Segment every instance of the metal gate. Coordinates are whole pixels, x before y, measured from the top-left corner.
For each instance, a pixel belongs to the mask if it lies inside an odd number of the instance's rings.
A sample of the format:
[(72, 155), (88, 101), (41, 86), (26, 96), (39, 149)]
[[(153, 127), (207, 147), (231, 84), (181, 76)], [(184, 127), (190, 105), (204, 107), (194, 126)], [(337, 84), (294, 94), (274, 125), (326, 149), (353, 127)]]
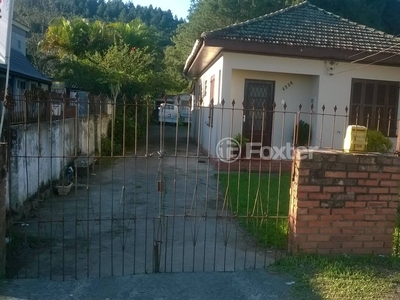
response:
[[(9, 203), (12, 210), (19, 213), (9, 218), (8, 226), (7, 267), (9, 277), (20, 278), (38, 277), (63, 280), (143, 273), (171, 272), (230, 271), (264, 267), (285, 253), (286, 245), (291, 161), (277, 160), (246, 159), (244, 152), (244, 139), (237, 143), (243, 128), (242, 116), (245, 112), (233, 102), (227, 106), (225, 102), (208, 104), (200, 102), (191, 106), (191, 124), (158, 124), (157, 112), (149, 99), (125, 97), (116, 103), (102, 96), (90, 97), (83, 115), (79, 109), (83, 104), (77, 99), (62, 98), (62, 109), (52, 110), (55, 95), (32, 101), (23, 100), (8, 114), (9, 164)], [(263, 108), (262, 117), (271, 116), (271, 109)], [(229, 147), (229, 157), (219, 155), (225, 151)], [(36, 105), (37, 110), (29, 109)]]

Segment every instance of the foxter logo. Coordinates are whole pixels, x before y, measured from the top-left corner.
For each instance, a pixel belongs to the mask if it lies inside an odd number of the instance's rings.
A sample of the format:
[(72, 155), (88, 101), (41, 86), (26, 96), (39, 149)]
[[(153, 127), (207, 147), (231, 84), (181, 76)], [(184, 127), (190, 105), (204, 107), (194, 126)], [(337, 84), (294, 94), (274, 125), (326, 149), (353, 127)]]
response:
[(245, 148), (242, 148), (239, 142), (232, 138), (225, 138), (220, 140), (216, 148), (216, 154), (220, 161), (227, 163), (231, 163), (236, 161), (242, 157), (244, 157), (247, 159), (257, 158), (263, 160), (292, 160), (295, 152), (295, 149), (300, 150), (305, 150), (300, 158), (301, 159), (311, 159), (313, 155), (313, 150), (316, 150), (320, 147), (316, 146), (302, 147), (303, 146), (295, 147), (290, 143), (288, 143), (279, 147), (277, 146), (264, 146), (260, 143), (255, 142), (253, 143), (250, 142), (246, 144)]

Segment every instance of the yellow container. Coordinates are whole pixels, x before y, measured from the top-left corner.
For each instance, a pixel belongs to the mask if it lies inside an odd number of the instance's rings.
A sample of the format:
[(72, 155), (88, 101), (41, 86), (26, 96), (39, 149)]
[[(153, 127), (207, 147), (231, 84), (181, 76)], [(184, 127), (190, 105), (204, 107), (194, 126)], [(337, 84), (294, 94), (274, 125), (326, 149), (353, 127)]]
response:
[(367, 150), (367, 128), (363, 126), (355, 125), (351, 125), (347, 127), (346, 134), (344, 142), (344, 151), (347, 152), (366, 152)]

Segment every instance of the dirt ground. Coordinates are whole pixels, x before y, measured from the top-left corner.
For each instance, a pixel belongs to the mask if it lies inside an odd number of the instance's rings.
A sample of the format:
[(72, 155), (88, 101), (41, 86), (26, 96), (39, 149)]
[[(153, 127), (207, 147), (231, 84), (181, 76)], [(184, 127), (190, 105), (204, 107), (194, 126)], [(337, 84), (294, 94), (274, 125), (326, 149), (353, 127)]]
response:
[[(200, 152), (196, 145), (188, 139), (188, 127), (183, 127), (165, 126), (164, 134), (159, 125), (150, 125), (147, 142), (145, 138), (138, 146), (137, 154), (129, 153), (123, 158), (100, 158), (90, 170), (89, 175), (80, 179), (67, 196), (54, 195), (40, 203), (39, 209), (31, 214), (28, 220), (23, 223), (16, 223), (11, 226), (11, 236), (24, 242), (25, 246), (14, 250), (18, 258), (13, 260), (10, 270), (18, 278), (37, 277), (61, 280), (102, 277), (142, 273), (165, 272), (230, 271), (264, 267), (272, 262), (272, 253), (265, 249), (260, 249), (235, 222), (223, 204), (223, 192), (218, 187), (212, 162)], [(163, 154), (160, 158), (160, 149), (164, 149)], [(165, 141), (160, 148), (160, 140)]]

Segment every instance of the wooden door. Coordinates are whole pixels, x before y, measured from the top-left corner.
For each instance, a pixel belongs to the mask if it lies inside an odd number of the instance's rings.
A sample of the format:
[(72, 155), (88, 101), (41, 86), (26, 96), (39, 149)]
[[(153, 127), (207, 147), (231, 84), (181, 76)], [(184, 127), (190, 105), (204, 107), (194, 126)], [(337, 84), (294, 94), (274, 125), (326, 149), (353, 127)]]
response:
[[(243, 127), (243, 135), (254, 143), (262, 143), (262, 146), (271, 146), (272, 127), (273, 115), (272, 108), (274, 96), (274, 82), (270, 81), (256, 80), (246, 80), (245, 83), (244, 108)], [(263, 114), (263, 107), (265, 107), (265, 110)]]

